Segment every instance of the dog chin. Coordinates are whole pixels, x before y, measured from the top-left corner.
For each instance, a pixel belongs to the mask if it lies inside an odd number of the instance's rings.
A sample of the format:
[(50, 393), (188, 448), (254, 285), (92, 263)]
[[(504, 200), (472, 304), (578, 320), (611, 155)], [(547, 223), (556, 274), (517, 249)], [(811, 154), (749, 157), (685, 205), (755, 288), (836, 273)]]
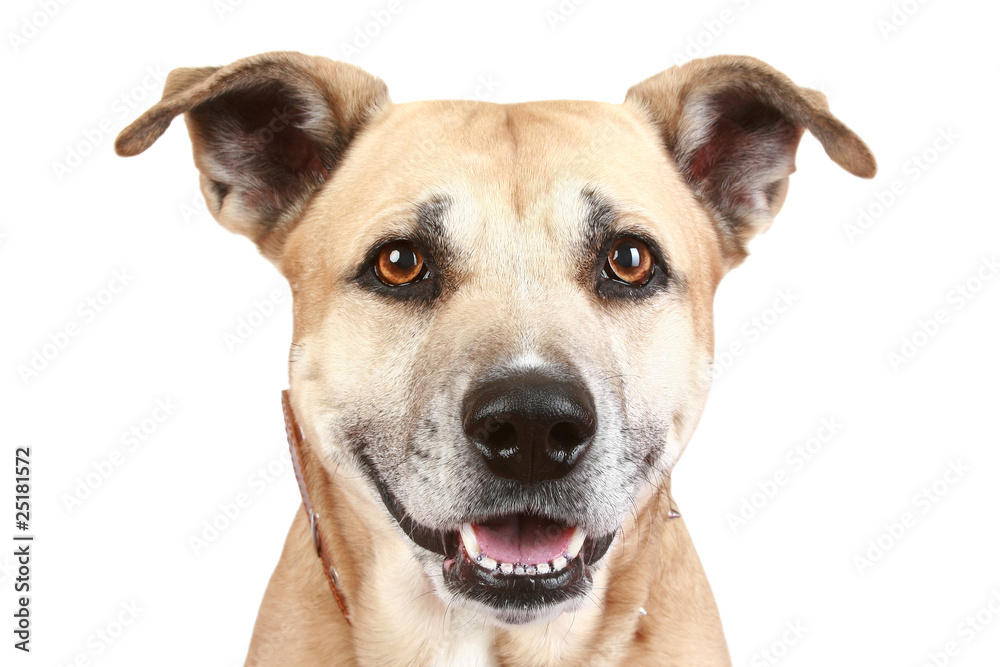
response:
[(556, 605), (534, 606), (529, 606), (518, 608), (497, 608), (491, 604), (453, 595), (450, 599), (452, 605), (461, 607), (484, 618), (491, 623), (499, 628), (508, 628), (521, 627), (536, 624), (544, 624), (556, 620), (561, 614), (575, 612), (583, 607), (586, 600), (581, 596)]

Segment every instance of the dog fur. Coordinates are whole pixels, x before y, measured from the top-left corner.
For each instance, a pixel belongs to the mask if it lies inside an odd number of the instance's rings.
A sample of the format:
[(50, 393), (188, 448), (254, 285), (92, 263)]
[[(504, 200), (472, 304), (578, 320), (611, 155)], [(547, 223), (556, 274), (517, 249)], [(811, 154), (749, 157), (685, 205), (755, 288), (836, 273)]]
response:
[[(671, 519), (670, 474), (700, 417), (710, 382), (713, 347), (712, 300), (720, 278), (744, 259), (748, 240), (767, 228), (783, 203), (799, 140), (805, 129), (817, 137), (830, 157), (850, 173), (870, 179), (877, 167), (867, 146), (829, 112), (823, 94), (799, 87), (765, 63), (746, 57), (714, 57), (671, 68), (632, 87), (621, 105), (571, 101), (501, 104), (467, 101), (390, 102), (384, 82), (350, 65), (294, 53), (265, 53), (222, 67), (172, 71), (160, 102), (120, 134), (117, 153), (134, 156), (150, 147), (177, 115), (185, 114), (208, 208), (224, 227), (251, 238), (289, 281), (294, 295), (294, 329), (290, 360), (290, 394), (305, 439), (304, 472), (350, 613), (350, 625), (330, 595), (303, 510), (299, 510), (261, 605), (247, 665), (730, 665), (715, 601), (682, 519)], [(452, 530), (474, 516), (538, 511), (587, 528), (589, 534), (616, 534), (611, 550), (595, 565), (589, 594), (557, 607), (503, 613), (451, 593), (442, 581), (442, 557), (412, 543), (381, 502), (374, 479), (390, 488), (412, 520), (435, 530)], [(600, 427), (585, 457), (567, 478), (519, 488), (488, 473), (462, 429), (459, 410), (466, 392), (484, 377), (523, 369), (574, 374), (592, 393)], [(656, 246), (662, 279), (645, 292), (609, 292), (597, 272), (608, 241), (624, 233), (646, 239)], [(374, 248), (396, 237), (416, 240), (429, 257), (434, 280), (402, 295), (376, 283), (370, 260)]]

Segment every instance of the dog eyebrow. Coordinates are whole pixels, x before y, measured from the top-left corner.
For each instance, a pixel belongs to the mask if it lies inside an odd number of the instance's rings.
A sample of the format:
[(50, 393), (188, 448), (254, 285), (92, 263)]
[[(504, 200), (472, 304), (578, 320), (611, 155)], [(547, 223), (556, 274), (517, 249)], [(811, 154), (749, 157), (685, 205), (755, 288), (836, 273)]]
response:
[(441, 195), (436, 195), (416, 206), (416, 223), (418, 232), (427, 236), (429, 240), (433, 239), (436, 245), (447, 245), (448, 234), (444, 226), (444, 219), (451, 205), (451, 201), (448, 197)]
[(435, 195), (417, 205), (414, 220), (415, 224), (414, 235), (415, 239), (433, 261), (438, 271), (446, 280), (451, 278), (451, 263), (453, 256), (453, 247), (444, 222), (452, 203), (449, 197), (442, 195)]
[(593, 189), (586, 189), (580, 194), (587, 206), (587, 211), (584, 221), (585, 252), (592, 253), (595, 248), (603, 247), (617, 232), (615, 224), (617, 216), (614, 208), (609, 200)]

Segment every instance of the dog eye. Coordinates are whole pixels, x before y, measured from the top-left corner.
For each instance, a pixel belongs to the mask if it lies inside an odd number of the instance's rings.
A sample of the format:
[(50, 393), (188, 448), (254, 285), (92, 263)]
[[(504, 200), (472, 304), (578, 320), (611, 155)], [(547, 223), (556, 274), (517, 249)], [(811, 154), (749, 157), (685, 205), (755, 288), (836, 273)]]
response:
[(646, 284), (652, 276), (654, 267), (654, 259), (651, 251), (645, 243), (635, 238), (629, 237), (622, 237), (615, 242), (609, 250), (606, 263), (602, 274), (605, 278), (618, 281), (634, 287), (640, 287)]
[(426, 277), (427, 273), (421, 253), (409, 241), (393, 241), (381, 247), (378, 252), (375, 263), (375, 273), (384, 284), (395, 287), (416, 282)]

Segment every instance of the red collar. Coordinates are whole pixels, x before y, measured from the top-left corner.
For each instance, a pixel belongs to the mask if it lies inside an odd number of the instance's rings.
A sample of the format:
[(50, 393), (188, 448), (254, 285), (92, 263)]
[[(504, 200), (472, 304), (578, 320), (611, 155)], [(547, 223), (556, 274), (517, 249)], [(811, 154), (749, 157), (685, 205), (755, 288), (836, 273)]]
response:
[(352, 626), (342, 593), (338, 586), (339, 579), (329, 551), (326, 546), (319, 527), (317, 515), (310, 500), (301, 464), (303, 447), (302, 434), (294, 415), (290, 402), (288, 390), (283, 390), (282, 395), (282, 405), (288, 442), (294, 471), (310, 526), (311, 536), (318, 555), (322, 562), (324, 573), (334, 597), (349, 626)]

